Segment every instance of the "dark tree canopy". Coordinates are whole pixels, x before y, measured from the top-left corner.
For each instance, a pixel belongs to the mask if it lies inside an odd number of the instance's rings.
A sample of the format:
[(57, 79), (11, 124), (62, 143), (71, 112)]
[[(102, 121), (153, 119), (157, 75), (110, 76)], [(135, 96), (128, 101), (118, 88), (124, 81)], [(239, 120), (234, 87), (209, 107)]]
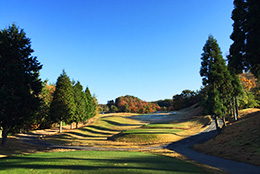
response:
[(237, 74), (250, 70), (255, 76), (255, 77), (259, 78), (260, 76), (260, 35), (260, 0), (234, 0), (234, 9), (232, 13), (232, 18), (234, 22), (233, 25), (233, 32), (230, 37), (234, 41), (230, 48), (230, 54), (228, 57), (229, 68)]
[(247, 52), (246, 53), (248, 61), (250, 67), (250, 71), (256, 76), (254, 77), (260, 78), (260, 9), (260, 1), (258, 0), (247, 0), (248, 9), (247, 20), (247, 31), (246, 50)]
[(235, 7), (232, 13), (232, 17), (231, 17), (234, 22), (233, 25), (233, 32), (230, 37), (233, 41), (233, 43), (230, 47), (230, 55), (228, 55), (229, 67), (229, 69), (233, 71), (237, 74), (242, 73), (244, 69), (248, 70), (248, 63), (247, 63), (245, 54), (246, 52), (246, 41), (245, 43), (246, 37), (246, 15), (247, 13), (246, 8), (246, 4), (245, 0), (234, 0), (234, 7)]
[(41, 81), (39, 78), (39, 71), (42, 67), (38, 61), (36, 57), (32, 56), (33, 50), (31, 47), (31, 42), (29, 38), (27, 38), (25, 33), (23, 29), (19, 29), (15, 24), (6, 29), (0, 31), (0, 100), (0, 125), (3, 129), (3, 135), (2, 144), (5, 144), (8, 132), (17, 130), (24, 127), (25, 125), (28, 126), (34, 119), (34, 114), (38, 109), (40, 105), (40, 100), (39, 95), (41, 91), (42, 87)]
[(190, 90), (185, 89), (187, 90), (183, 90), (181, 94), (177, 94), (173, 96), (172, 105), (174, 110), (179, 110), (190, 106), (198, 102), (198, 93)]

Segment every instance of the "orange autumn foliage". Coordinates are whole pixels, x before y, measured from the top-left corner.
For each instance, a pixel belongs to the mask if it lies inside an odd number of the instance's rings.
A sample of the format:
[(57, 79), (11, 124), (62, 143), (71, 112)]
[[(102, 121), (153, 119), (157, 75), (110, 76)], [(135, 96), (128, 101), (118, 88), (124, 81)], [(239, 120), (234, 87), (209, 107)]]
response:
[(249, 91), (254, 88), (256, 87), (256, 79), (252, 78), (251, 79), (247, 78), (243, 75), (241, 75), (240, 78), (240, 80), (242, 84), (244, 90)]
[(148, 113), (155, 112), (162, 109), (157, 105), (157, 104), (149, 102), (143, 101), (136, 97), (128, 95), (124, 96), (122, 96), (117, 98), (115, 102), (115, 106), (119, 109), (120, 112), (124, 112), (139, 113)]

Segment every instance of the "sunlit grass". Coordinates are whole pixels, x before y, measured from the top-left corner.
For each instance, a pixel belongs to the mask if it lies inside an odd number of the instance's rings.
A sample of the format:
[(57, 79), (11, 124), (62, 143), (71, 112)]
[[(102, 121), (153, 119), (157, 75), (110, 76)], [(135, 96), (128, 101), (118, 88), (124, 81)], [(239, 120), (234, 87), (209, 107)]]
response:
[(175, 128), (182, 127), (185, 125), (181, 124), (147, 124), (149, 125), (145, 125), (144, 127), (149, 128)]
[(105, 115), (99, 115), (97, 120), (92, 124), (88, 126), (78, 129), (73, 130), (59, 134), (47, 137), (44, 139), (52, 143), (61, 144), (71, 145), (90, 146), (103, 146), (101, 147), (108, 146), (125, 146), (125, 142), (115, 142), (107, 140), (109, 136), (110, 137), (121, 132), (121, 131), (129, 129), (133, 129), (138, 128), (142, 126), (147, 123), (144, 123), (139, 120), (136, 120), (128, 118), (129, 117), (136, 114), (109, 114)]
[(123, 133), (128, 134), (170, 134), (182, 131), (183, 130), (177, 129), (134, 129), (132, 130), (128, 130), (123, 132)]
[[(161, 143), (168, 143), (173, 141), (177, 141), (181, 139), (191, 135), (201, 130), (202, 127), (209, 122), (208, 118), (201, 117), (197, 117), (193, 119), (186, 120), (177, 122), (172, 121), (168, 123), (166, 122), (160, 123), (147, 124), (150, 123), (135, 118), (142, 117), (142, 115), (131, 114), (127, 113), (119, 113), (115, 114), (111, 114), (99, 115), (94, 123), (82, 128), (69, 131), (51, 136), (47, 137), (44, 139), (52, 143), (70, 145), (89, 146), (112, 147), (136, 147), (145, 145), (149, 145)], [(157, 113), (155, 114), (150, 114), (150, 116), (156, 117), (161, 116)], [(163, 112), (164, 116), (167, 114)]]

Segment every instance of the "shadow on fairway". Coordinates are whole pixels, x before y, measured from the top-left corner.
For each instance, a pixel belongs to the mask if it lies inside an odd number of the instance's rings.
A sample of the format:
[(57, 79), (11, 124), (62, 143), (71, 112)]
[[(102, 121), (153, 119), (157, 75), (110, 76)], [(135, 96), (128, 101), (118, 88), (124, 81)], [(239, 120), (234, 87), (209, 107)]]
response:
[[(102, 173), (109, 172), (107, 173), (116, 172), (145, 173), (149, 172), (156, 173), (163, 173), (167, 172), (172, 173), (176, 172), (185, 173), (204, 173), (197, 167), (177, 159), (168, 157), (152, 155), (141, 155), (137, 154), (137, 156), (123, 157), (119, 155), (112, 159), (110, 159), (108, 155), (104, 158), (100, 157), (101, 158), (85, 157), (69, 157), (61, 157), (62, 153), (58, 154), (58, 157), (40, 156), (36, 157), (25, 156), (18, 156), (5, 158), (0, 160), (0, 171), (8, 170), (8, 172), (12, 172), (12, 170), (25, 173), (30, 171), (39, 172), (54, 172), (61, 173), (70, 170), (80, 172), (91, 172)], [(106, 153), (105, 151), (100, 153)]]

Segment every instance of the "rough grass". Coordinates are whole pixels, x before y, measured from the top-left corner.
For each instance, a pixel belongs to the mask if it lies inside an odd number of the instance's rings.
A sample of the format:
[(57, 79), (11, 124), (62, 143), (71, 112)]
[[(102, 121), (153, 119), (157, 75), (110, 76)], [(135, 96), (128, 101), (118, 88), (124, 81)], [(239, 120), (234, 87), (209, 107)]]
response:
[(108, 173), (152, 173), (157, 174), (176, 173), (180, 174), (191, 173), (206, 173), (206, 171), (202, 168), (183, 161), (179, 159), (152, 154), (137, 152), (130, 152), (86, 151), (71, 151), (69, 152), (38, 153), (34, 154), (21, 156), (16, 156), (5, 158), (0, 159), (0, 167), (1, 173), (47, 173), (89, 173), (93, 174)]
[(254, 164), (260, 166), (260, 113), (260, 109), (247, 109), (240, 112), (241, 117), (239, 121), (227, 124), (229, 125), (223, 129), (220, 135), (208, 141), (203, 144), (193, 146), (195, 149), (204, 153), (211, 155), (243, 162)]

